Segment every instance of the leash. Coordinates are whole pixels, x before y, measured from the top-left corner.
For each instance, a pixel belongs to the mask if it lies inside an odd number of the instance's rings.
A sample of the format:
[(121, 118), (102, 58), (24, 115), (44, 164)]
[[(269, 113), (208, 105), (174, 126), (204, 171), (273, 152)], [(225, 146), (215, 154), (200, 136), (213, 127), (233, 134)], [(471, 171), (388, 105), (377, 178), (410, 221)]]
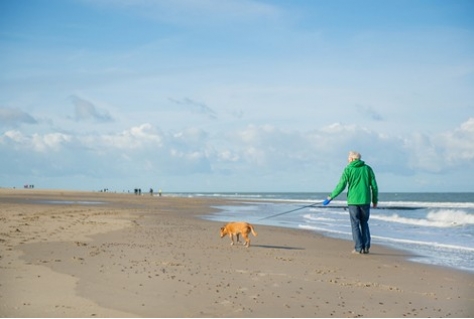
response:
[(320, 204), (324, 201), (320, 201), (315, 203), (314, 203), (310, 205), (304, 206), (291, 210), (276, 214), (259, 219), (259, 221), (272, 218), (275, 217), (286, 214), (299, 210), (311, 207), (313, 207), (318, 204)]

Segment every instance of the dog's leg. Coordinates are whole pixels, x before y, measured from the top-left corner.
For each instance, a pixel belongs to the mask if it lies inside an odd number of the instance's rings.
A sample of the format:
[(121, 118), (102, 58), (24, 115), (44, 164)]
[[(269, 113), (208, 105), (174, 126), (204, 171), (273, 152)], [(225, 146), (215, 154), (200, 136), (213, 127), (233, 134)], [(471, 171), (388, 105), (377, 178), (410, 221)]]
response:
[(234, 238), (233, 234), (229, 234), (229, 236), (231, 239), (231, 245), (230, 243), (231, 246), (234, 245)]
[(250, 245), (250, 240), (247, 233), (242, 233), (243, 238), (244, 236), (245, 242), (245, 246), (248, 248)]
[(237, 241), (236, 239), (237, 244), (240, 243), (239, 236), (241, 234), (237, 233), (236, 235)]

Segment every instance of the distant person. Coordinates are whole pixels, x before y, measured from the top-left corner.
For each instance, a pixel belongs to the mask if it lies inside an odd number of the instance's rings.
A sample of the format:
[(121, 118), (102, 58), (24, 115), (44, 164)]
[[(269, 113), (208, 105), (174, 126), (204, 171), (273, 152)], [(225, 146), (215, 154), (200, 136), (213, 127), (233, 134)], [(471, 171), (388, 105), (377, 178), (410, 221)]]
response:
[(349, 210), (353, 240), (355, 244), (353, 253), (360, 254), (368, 254), (371, 240), (368, 222), (370, 215), (370, 203), (372, 202), (374, 209), (377, 205), (378, 201), (378, 189), (374, 172), (371, 167), (367, 165), (361, 159), (361, 154), (350, 150), (348, 158), (349, 163), (345, 168), (338, 184), (331, 194), (327, 198), (322, 205), (328, 205), (332, 199), (336, 198), (348, 185), (347, 198), (347, 202)]

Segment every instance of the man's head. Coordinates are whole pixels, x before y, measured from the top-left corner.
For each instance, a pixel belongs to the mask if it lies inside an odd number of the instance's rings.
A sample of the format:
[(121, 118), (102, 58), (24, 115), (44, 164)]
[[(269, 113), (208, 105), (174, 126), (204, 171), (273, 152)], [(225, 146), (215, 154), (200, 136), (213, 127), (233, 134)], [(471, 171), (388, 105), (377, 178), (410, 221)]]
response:
[(355, 160), (360, 160), (361, 158), (361, 154), (355, 151), (351, 151), (349, 152), (348, 161), (351, 162)]

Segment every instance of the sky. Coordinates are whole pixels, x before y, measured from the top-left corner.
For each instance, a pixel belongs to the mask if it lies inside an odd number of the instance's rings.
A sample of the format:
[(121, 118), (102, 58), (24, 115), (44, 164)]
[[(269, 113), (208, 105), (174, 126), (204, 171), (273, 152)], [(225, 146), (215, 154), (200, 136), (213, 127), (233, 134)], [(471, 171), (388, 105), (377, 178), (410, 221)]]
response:
[(358, 151), (375, 172), (380, 192), (474, 192), (474, 2), (458, 0), (319, 0), (272, 1), (263, 0), (4, 0), (0, 2), (0, 187), (31, 185), (38, 189), (52, 189), (128, 191), (137, 188), (167, 192), (331, 192), (339, 180), (350, 150)]

